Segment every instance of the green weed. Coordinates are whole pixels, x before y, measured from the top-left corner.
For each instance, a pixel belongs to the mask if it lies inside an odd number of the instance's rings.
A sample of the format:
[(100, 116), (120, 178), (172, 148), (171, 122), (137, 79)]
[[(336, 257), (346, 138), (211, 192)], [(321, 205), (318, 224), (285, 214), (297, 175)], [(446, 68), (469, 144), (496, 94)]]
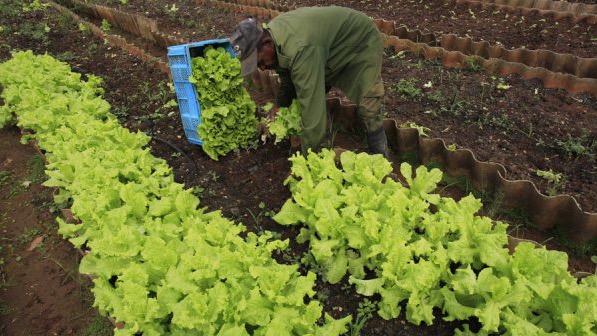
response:
[(56, 55), (56, 58), (64, 62), (68, 62), (74, 60), (76, 56), (75, 55), (73, 52), (69, 51), (66, 51)]
[(34, 183), (41, 183), (45, 181), (47, 177), (45, 173), (45, 162), (42, 157), (38, 155), (34, 155), (29, 159), (27, 163), (28, 167), (28, 175), (27, 179)]
[(1, 171), (0, 172), (0, 186), (7, 185), (10, 180), (11, 176), (11, 174), (9, 171), (5, 171), (3, 170)]
[(446, 98), (444, 96), (441, 91), (434, 91), (427, 94), (426, 93), (426, 98), (431, 101), (436, 103), (440, 104), (444, 102)]
[(399, 161), (404, 162), (411, 164), (411, 166), (419, 166), (421, 163), (421, 158), (418, 152), (419, 151), (408, 151), (410, 152), (406, 152), (399, 155)]
[(81, 332), (80, 336), (108, 336), (113, 335), (113, 327), (111, 323), (110, 323), (108, 319), (98, 314), (96, 314), (93, 318), (88, 326)]
[(468, 56), (465, 60), (465, 64), (469, 70), (476, 72), (479, 72), (483, 70), (483, 63), (484, 61), (482, 57), (476, 56)]
[(554, 172), (551, 169), (546, 171), (542, 170), (536, 170), (536, 174), (540, 177), (544, 178), (548, 182), (548, 186), (547, 193), (550, 196), (554, 196), (558, 194), (561, 190), (565, 184), (566, 178), (562, 173), (558, 173)]
[(67, 14), (62, 14), (58, 16), (57, 21), (60, 26), (65, 27), (66, 27), (73, 23), (73, 17)]
[(4, 303), (0, 303), (0, 316), (6, 315), (12, 312), (13, 310), (13, 308)]
[(403, 98), (418, 101), (423, 96), (423, 92), (417, 85), (417, 81), (413, 78), (408, 78), (406, 79), (402, 79), (396, 84), (389, 89), (400, 94), (401, 94)]
[(403, 123), (398, 127), (403, 128), (413, 128), (417, 130), (420, 136), (428, 136), (428, 132), (432, 131), (430, 130), (432, 129), (416, 124), (415, 122), (411, 122), (409, 121), (404, 123)]
[(456, 91), (453, 96), (449, 99), (445, 105), (441, 106), (440, 111), (443, 113), (447, 113), (452, 115), (457, 116), (461, 115), (463, 110), (465, 106), (465, 103), (461, 100), (459, 99), (459, 95), (458, 91)]
[(266, 231), (262, 229), (262, 222), (265, 217), (269, 217), (270, 218), (272, 217), (277, 213), (273, 210), (268, 210), (264, 202), (260, 202), (258, 206), (260, 210), (259, 211), (259, 212), (255, 214), (254, 212), (247, 208), (247, 210), (254, 221), (257, 228), (260, 234), (262, 234)]
[(0, 16), (4, 17), (8, 17), (17, 16), (20, 14), (22, 7), (21, 7), (19, 2), (17, 1), (1, 1), (0, 4)]
[(30, 243), (34, 238), (38, 236), (42, 233), (39, 229), (35, 228), (30, 228), (21, 233), (17, 239), (18, 242), (23, 245), (26, 244)]
[(362, 330), (365, 324), (373, 315), (373, 314), (377, 309), (375, 303), (365, 298), (361, 303), (360, 301), (357, 310), (357, 316), (350, 325), (350, 336), (357, 336), (361, 335)]
[(550, 232), (553, 236), (569, 250), (569, 254), (571, 254), (574, 256), (578, 256), (589, 257), (597, 255), (597, 237), (591, 240), (583, 243), (577, 243), (573, 241), (569, 238), (569, 233), (566, 228), (562, 225), (556, 225)]
[(34, 40), (42, 43), (47, 44), (49, 40), (47, 34), (50, 30), (46, 23), (42, 22), (32, 22), (28, 21), (23, 23), (19, 26), (19, 33)]
[(103, 18), (101, 24), (100, 28), (103, 32), (108, 33), (111, 29), (112, 28), (110, 22), (108, 20), (104, 19)]
[(556, 147), (565, 154), (569, 157), (577, 157), (575, 158), (586, 157), (590, 162), (594, 162), (597, 155), (597, 142), (595, 139), (591, 139), (585, 130), (582, 135), (578, 137), (574, 137), (568, 133), (566, 140), (556, 140)]

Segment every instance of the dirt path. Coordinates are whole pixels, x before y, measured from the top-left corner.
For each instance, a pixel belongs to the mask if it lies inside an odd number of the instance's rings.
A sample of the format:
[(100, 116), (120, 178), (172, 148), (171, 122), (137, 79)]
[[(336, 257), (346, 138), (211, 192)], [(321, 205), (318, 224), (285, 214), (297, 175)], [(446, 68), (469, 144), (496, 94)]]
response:
[(111, 333), (111, 324), (91, 307), (93, 296), (90, 291), (90, 280), (78, 273), (79, 253), (66, 241), (59, 236), (54, 218), (58, 213), (53, 202), (52, 190), (40, 185), (45, 179), (43, 160), (31, 146), (19, 144), (20, 135), (16, 128), (0, 129), (0, 229), (2, 233), (0, 268), (0, 335), (107, 335)]

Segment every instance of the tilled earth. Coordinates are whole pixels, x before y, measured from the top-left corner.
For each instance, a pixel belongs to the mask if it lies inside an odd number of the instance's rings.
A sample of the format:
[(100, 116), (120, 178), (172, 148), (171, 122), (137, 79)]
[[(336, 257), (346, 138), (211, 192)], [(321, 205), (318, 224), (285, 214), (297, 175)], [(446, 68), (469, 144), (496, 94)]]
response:
[[(382, 76), (386, 84), (386, 110), (389, 117), (427, 127), (430, 136), (442, 138), (460, 148), (471, 148), (478, 159), (502, 163), (508, 169), (508, 179), (530, 179), (545, 193), (554, 188), (555, 192), (573, 195), (585, 211), (596, 211), (597, 199), (595, 154), (597, 150), (597, 99), (585, 94), (573, 96), (562, 90), (544, 89), (539, 81), (525, 81), (513, 75), (505, 78), (490, 76), (476, 69), (446, 69), (437, 62), (427, 61), (412, 53), (398, 53), (387, 49)], [(174, 169), (177, 181), (203, 188), (202, 204), (212, 210), (221, 209), (226, 216), (243, 223), (252, 231), (267, 229), (280, 232), (284, 238), (293, 238), (297, 232), (280, 228), (265, 215), (265, 210), (277, 210), (290, 194), (282, 183), (289, 171), (288, 158), (292, 151), (288, 143), (260, 145), (256, 148), (231, 154), (213, 162), (196, 146), (189, 144), (183, 136), (177, 109), (162, 108), (175, 95), (167, 88), (168, 76), (98, 39), (52, 9), (24, 12), (20, 3), (8, 0), (0, 0), (1, 21), (0, 46), (0, 61), (8, 60), (10, 50), (32, 49), (37, 53), (47, 52), (71, 64), (75, 71), (96, 74), (104, 78), (105, 96), (125, 127), (153, 135), (152, 148), (154, 154), (167, 160)], [(10, 220), (12, 213), (31, 212), (31, 203), (10, 201), (11, 212), (2, 215), (3, 244), (14, 246), (1, 251), (4, 261), (1, 294), (0, 332), (7, 335), (82, 334), (94, 319), (94, 313), (89, 307), (87, 284), (84, 279), (73, 279), (60, 267), (54, 272), (65, 272), (57, 283), (47, 281), (47, 268), (35, 266), (50, 258), (76, 265), (78, 258), (76, 251), (48, 252), (35, 248), (29, 252), (30, 244), (37, 236), (53, 237), (57, 234), (50, 225), (35, 227), (40, 220), (30, 219), (37, 231), (27, 231)], [(511, 47), (543, 48), (584, 57), (595, 56), (594, 26), (577, 23), (571, 35), (563, 35), (575, 25), (542, 17), (516, 17), (512, 14), (469, 11), (467, 6), (439, 4), (423, 11), (419, 2), (405, 3), (395, 11), (388, 5), (379, 10), (380, 1), (358, 2), (346, 1), (337, 3), (363, 10), (372, 16), (405, 22), (410, 29), (426, 27), (429, 31), (466, 35)], [(174, 14), (163, 2), (131, 0), (125, 6), (114, 2), (106, 4), (158, 20), (160, 30), (194, 41), (226, 36), (244, 15), (229, 13), (185, 0), (172, 1), (178, 9)], [(363, 335), (451, 335), (455, 325), (438, 320), (433, 326), (412, 326), (402, 316), (392, 322), (373, 317), (364, 329)], [(334, 286), (318, 283), (318, 299), (325, 303), (326, 310), (336, 317), (355, 312), (362, 298), (344, 283)], [(552, 233), (539, 233), (528, 227), (517, 226), (516, 234), (546, 243), (551, 247), (571, 252), (571, 271), (593, 271), (594, 265), (587, 259), (597, 251), (566, 246)], [(566, 181), (561, 185), (550, 185), (537, 175), (537, 170), (551, 170), (563, 174)], [(19, 145), (1, 146), (0, 157), (4, 161), (18, 155), (34, 156)], [(51, 290), (60, 294), (35, 301), (15, 299), (20, 295)], [(7, 186), (0, 189), (2, 200), (13, 200), (15, 191)], [(19, 137), (15, 129), (0, 130), (3, 137)], [(439, 19), (444, 6), (456, 19)], [(252, 90), (253, 97), (261, 103), (270, 98)], [(292, 244), (293, 255), (303, 254), (305, 247)], [(499, 28), (482, 20), (508, 21)], [(37, 191), (24, 188), (16, 193), (24, 197)], [(483, 29), (468, 23), (473, 15), (477, 17)], [(59, 293), (58, 288), (69, 286), (78, 289)], [(40, 213), (43, 222), (52, 221)], [(60, 318), (48, 312), (58, 310)], [(319, 4), (301, 0), (300, 4)], [(362, 145), (357, 138), (354, 148)], [(0, 170), (10, 170), (6, 163)], [(24, 275), (29, 279), (21, 284)]]

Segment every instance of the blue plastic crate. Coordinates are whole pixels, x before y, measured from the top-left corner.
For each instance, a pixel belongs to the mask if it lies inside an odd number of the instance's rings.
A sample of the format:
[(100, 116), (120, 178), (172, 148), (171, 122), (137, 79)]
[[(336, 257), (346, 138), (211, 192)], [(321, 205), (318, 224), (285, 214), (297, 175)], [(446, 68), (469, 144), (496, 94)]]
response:
[(180, 114), (184, 131), (187, 138), (190, 143), (201, 145), (202, 143), (197, 132), (197, 128), (201, 121), (201, 105), (196, 94), (195, 86), (188, 81), (191, 74), (191, 58), (203, 56), (205, 48), (210, 45), (215, 48), (222, 47), (228, 51), (233, 57), (235, 55), (228, 39), (216, 39), (173, 46), (168, 47), (168, 59), (171, 73), (177, 97)]

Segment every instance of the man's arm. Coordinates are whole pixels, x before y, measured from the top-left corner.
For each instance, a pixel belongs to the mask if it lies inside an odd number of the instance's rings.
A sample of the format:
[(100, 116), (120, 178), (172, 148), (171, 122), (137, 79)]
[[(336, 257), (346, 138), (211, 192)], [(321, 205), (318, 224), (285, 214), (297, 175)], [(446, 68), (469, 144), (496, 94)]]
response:
[(293, 61), (291, 69), (292, 79), (301, 108), (302, 120), (302, 144), (303, 152), (310, 148), (314, 149), (319, 146), (325, 134), (327, 119), (325, 84), (325, 55), (322, 48), (313, 46), (307, 46), (300, 51)]

